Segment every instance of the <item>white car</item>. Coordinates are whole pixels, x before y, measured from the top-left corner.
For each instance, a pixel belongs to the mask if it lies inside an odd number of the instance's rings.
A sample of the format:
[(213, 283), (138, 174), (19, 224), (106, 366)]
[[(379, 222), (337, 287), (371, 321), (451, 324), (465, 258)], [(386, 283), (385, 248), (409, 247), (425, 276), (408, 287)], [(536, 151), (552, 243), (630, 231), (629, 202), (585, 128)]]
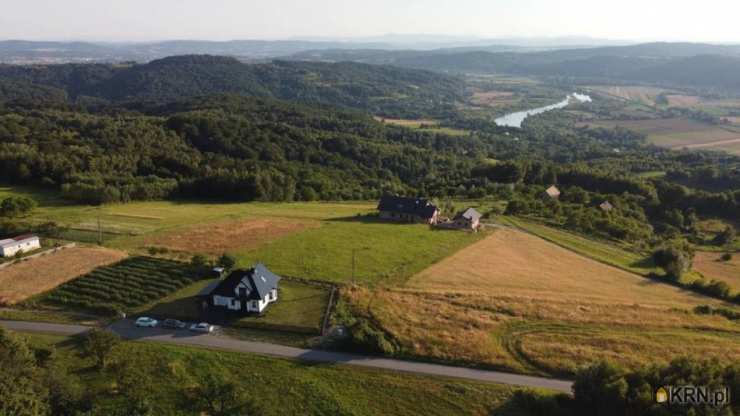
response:
[(157, 326), (158, 325), (158, 321), (152, 318), (144, 317), (139, 317), (135, 322), (135, 326), (138, 327), (144, 327), (153, 328)]
[(190, 331), (197, 332), (206, 333), (210, 333), (214, 330), (214, 326), (207, 323), (197, 323), (199, 324), (194, 324), (189, 327)]

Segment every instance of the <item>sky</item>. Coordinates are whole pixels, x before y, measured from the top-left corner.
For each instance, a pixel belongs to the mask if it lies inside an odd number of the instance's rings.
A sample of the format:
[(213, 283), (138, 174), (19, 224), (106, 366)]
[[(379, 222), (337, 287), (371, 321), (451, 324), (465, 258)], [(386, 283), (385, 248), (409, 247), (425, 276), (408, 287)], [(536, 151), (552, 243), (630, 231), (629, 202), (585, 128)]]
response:
[(348, 38), (377, 36), (387, 34), (439, 34), (485, 38), (579, 36), (606, 39), (641, 41), (645, 40), (731, 42), (740, 44), (740, 25), (735, 22), (740, 12), (740, 0), (704, 0), (700, 2), (683, 0), (298, 0), (0, 0), (0, 39), (114, 41), (149, 41), (175, 39), (231, 40), (238, 39)]

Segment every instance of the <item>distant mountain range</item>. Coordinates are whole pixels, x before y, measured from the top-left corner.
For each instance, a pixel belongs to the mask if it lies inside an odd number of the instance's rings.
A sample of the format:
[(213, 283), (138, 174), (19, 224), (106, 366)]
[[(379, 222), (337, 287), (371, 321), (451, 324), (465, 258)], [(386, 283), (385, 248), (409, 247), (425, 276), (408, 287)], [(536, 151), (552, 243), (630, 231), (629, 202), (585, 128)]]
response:
[[(415, 100), (423, 95), (423, 86), (434, 88), (435, 81), (451, 87), (451, 78), (444, 78), (438, 73), (491, 73), (551, 77), (581, 82), (619, 81), (706, 88), (740, 93), (740, 45), (724, 45), (689, 43), (653, 43), (619, 46), (586, 47), (532, 51), (521, 47), (502, 44), (442, 48), (430, 50), (384, 49), (384, 44), (301, 41), (243, 41), (223, 42), (175, 41), (152, 44), (108, 44), (7, 41), (0, 43), (0, 61), (34, 64), (71, 61), (76, 63), (53, 66), (0, 66), (0, 94), (6, 97), (49, 95), (58, 96), (60, 90), (73, 99), (82, 96), (118, 101), (132, 99), (170, 99), (177, 95), (194, 95), (216, 93), (232, 93), (272, 96), (289, 99), (294, 98), (285, 92), (323, 102), (359, 107), (371, 104), (367, 97), (374, 97), (375, 102), (386, 97), (406, 95)], [(432, 108), (436, 98), (428, 97), (425, 107)], [(444, 94), (448, 99), (453, 91), (444, 87)], [(365, 97), (353, 103), (352, 95)], [(360, 64), (383, 65), (379, 69)], [(161, 55), (174, 57), (150, 59)], [(131, 60), (144, 62), (134, 66)], [(324, 100), (330, 94), (337, 94), (333, 98)]]
[(440, 49), (465, 48), (498, 52), (511, 51), (541, 50), (568, 47), (590, 47), (616, 44), (614, 41), (586, 38), (530, 38), (486, 39), (482, 38), (449, 36), (421, 35), (386, 35), (376, 37), (337, 39), (324, 38), (285, 40), (244, 40), (222, 41), (180, 40), (143, 43), (64, 42), (12, 40), (0, 41), (0, 62), (22, 64), (28, 63), (117, 62), (129, 61), (144, 62), (176, 55), (203, 54), (231, 56), (246, 60), (258, 60), (290, 55), (311, 50), (340, 50), (377, 49), (390, 51), (407, 50), (417, 50), (424, 51)]
[(563, 49), (522, 53), (507, 51), (497, 46), (486, 48), (455, 48), (426, 51), (342, 50), (307, 51), (294, 54), (290, 59), (330, 61), (353, 61), (453, 73), (494, 73), (543, 76), (579, 79), (656, 83), (660, 84), (740, 90), (740, 45), (723, 45), (688, 43), (649, 43), (636, 45), (590, 48)]

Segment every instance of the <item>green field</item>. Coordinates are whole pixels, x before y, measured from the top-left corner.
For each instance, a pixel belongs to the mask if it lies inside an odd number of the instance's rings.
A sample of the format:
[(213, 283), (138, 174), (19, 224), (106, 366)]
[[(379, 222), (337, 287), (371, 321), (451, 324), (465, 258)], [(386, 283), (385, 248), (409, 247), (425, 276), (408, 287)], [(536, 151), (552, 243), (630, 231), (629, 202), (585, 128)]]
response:
[(145, 257), (133, 257), (110, 266), (101, 267), (86, 275), (62, 285), (46, 295), (42, 295), (40, 302), (86, 310), (112, 312), (116, 310), (127, 311), (168, 295), (198, 280), (198, 274), (187, 264), (167, 260)]
[[(197, 415), (197, 411), (182, 409), (184, 388), (199, 383), (207, 373), (232, 380), (246, 393), (246, 397), (254, 398), (264, 415), (432, 415), (485, 415), (502, 416), (523, 414), (509, 400), (516, 388), (491, 384), (422, 376), (345, 366), (306, 363), (251, 355), (145, 343), (125, 342), (117, 347), (113, 354), (113, 360), (122, 359), (139, 363), (144, 372), (139, 378), (140, 387), (146, 390), (148, 396), (158, 398), (150, 402), (154, 405), (153, 414), (174, 414)], [(79, 377), (85, 390), (91, 392), (101, 413), (111, 412), (122, 405), (126, 399), (116, 391), (112, 371), (99, 371), (92, 368), (92, 361), (81, 358), (75, 343), (65, 337), (20, 334), (34, 347), (55, 348), (55, 360), (65, 369)]]
[(349, 282), (352, 278), (352, 251), (356, 250), (356, 277), (358, 282), (373, 283), (400, 282), (437, 261), (478, 240), (481, 234), (433, 230), (427, 225), (385, 223), (366, 218), (346, 220), (327, 221), (320, 227), (287, 236), (254, 250), (236, 253), (240, 259), (240, 266), (249, 266), (259, 261), (264, 263), (278, 274), (334, 282)]
[[(286, 330), (294, 332), (316, 334), (320, 333), (322, 320), (329, 300), (329, 289), (284, 279), (280, 282), (278, 302), (270, 305), (266, 310), (263, 316), (250, 316), (228, 323), (231, 327), (271, 330)], [(196, 321), (201, 320), (201, 305), (195, 296), (203, 289), (217, 279), (210, 279), (197, 282), (167, 296), (149, 305), (137, 309), (135, 313), (160, 318), (174, 318), (189, 321)]]
[(100, 207), (73, 204), (60, 198), (57, 193), (34, 188), (0, 185), (0, 198), (15, 195), (27, 196), (36, 200), (40, 205), (27, 220), (34, 223), (53, 221), (70, 229), (64, 234), (67, 239), (85, 242), (97, 242), (99, 225), (104, 235), (105, 246), (130, 250), (142, 247), (144, 237), (179, 229), (198, 224), (204, 224), (227, 220), (274, 218), (283, 218), (299, 220), (322, 220), (349, 217), (370, 212), (375, 208), (375, 203), (230, 203), (183, 201), (155, 201), (105, 205)]

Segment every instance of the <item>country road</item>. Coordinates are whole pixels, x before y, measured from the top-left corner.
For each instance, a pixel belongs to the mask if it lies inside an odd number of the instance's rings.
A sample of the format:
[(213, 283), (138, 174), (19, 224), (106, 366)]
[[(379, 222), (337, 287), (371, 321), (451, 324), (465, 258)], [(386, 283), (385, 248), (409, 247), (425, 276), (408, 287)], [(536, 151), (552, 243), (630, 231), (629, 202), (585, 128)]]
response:
[[(537, 388), (541, 388), (570, 393), (572, 384), (570, 381), (459, 367), (445, 365), (390, 359), (331, 351), (303, 349), (266, 343), (238, 340), (218, 335), (193, 333), (185, 330), (171, 330), (134, 327), (131, 320), (122, 320), (107, 327), (122, 337), (130, 340), (165, 343), (249, 353), (314, 362), (350, 365), (433, 376), (438, 376)], [(63, 335), (74, 335), (86, 332), (90, 327), (75, 325), (14, 321), (0, 321), (0, 326), (16, 331), (36, 332)]]

